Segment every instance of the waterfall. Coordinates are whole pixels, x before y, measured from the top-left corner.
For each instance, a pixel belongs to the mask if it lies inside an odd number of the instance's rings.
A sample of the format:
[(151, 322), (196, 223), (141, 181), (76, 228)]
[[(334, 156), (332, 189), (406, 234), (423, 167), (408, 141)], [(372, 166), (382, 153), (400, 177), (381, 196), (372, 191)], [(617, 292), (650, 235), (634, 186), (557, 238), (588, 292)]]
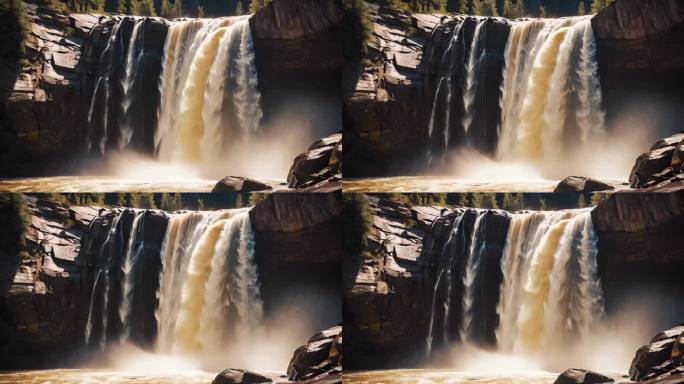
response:
[(477, 86), (478, 72), (480, 60), (482, 53), (479, 49), (480, 33), (486, 21), (486, 18), (481, 18), (477, 20), (477, 24), (471, 42), (466, 70), (466, 80), (464, 84), (463, 96), (464, 114), (462, 124), (464, 133), (467, 134), (471, 126), (474, 115), (474, 103)]
[(134, 301), (135, 289), (140, 283), (141, 274), (135, 269), (140, 265), (139, 261), (142, 244), (142, 234), (143, 227), (140, 223), (145, 211), (137, 211), (131, 229), (128, 245), (127, 244), (122, 270), (123, 278), (121, 302), (119, 310), (120, 319), (122, 320), (124, 333), (123, 340), (130, 340), (132, 336), (131, 331), (133, 325), (133, 321), (132, 317)]
[(158, 348), (163, 351), (186, 353), (218, 351), (226, 341), (248, 336), (260, 323), (263, 311), (260, 297), (257, 271), (254, 258), (254, 242), (247, 208), (227, 211), (182, 213), (171, 218), (162, 249), (163, 264), (159, 294), (160, 304), (157, 313), (159, 327)]
[(262, 115), (257, 80), (252, 38), (247, 16), (209, 20), (203, 19), (175, 22), (170, 28), (166, 41), (162, 77), (160, 88), (161, 99), (158, 125), (155, 137), (155, 145), (160, 159), (201, 164), (211, 164), (224, 152), (226, 145), (240, 139), (248, 139), (250, 135), (257, 133)]
[[(486, 218), (490, 211), (482, 209), (471, 209), (456, 213), (448, 238), (440, 252), (441, 265), (433, 289), (433, 296), (426, 342), (427, 350), (426, 356), (430, 356), (433, 346), (433, 335), (435, 331), (435, 318), (438, 314), (437, 307), (441, 284), (446, 284), (442, 305), (443, 311), (441, 318), (442, 334), (442, 342), (447, 345), (451, 340), (450, 334), (454, 327), (450, 324), (456, 320), (458, 336), (461, 341), (466, 342), (472, 340), (475, 336), (472, 324), (476, 321), (473, 309), (476, 302), (476, 297), (479, 287), (484, 282), (481, 273), (481, 254), (486, 245)], [(460, 293), (461, 299), (458, 313), (452, 313), (452, 299), (454, 291)], [(477, 304), (481, 304), (481, 298), (477, 298)]]
[[(495, 347), (501, 351), (526, 354), (539, 352), (559, 342), (584, 341), (604, 317), (603, 298), (597, 267), (598, 240), (593, 228), (590, 209), (532, 212), (509, 214), (502, 211), (470, 208), (454, 211), (448, 237), (437, 251), (437, 261), (426, 340), (426, 357), (439, 345), (449, 345), (456, 339), (465, 344)], [(441, 332), (441, 339), (436, 337)]]
[(527, 353), (542, 351), (546, 347), (565, 341), (581, 341), (602, 318), (604, 314), (601, 288), (597, 274), (597, 239), (591, 219), (590, 208), (552, 212), (537, 212), (517, 214), (512, 219), (501, 264), (504, 277), (497, 311), (500, 317), (500, 324), (497, 334), (500, 349), (507, 351)]
[(120, 133), (118, 147), (119, 150), (123, 150), (128, 147), (134, 132), (133, 122), (130, 109), (134, 101), (134, 94), (136, 83), (136, 78), (141, 57), (143, 52), (140, 46), (142, 38), (141, 27), (145, 22), (144, 18), (135, 19), (135, 21), (128, 48), (124, 74), (121, 85), (123, 91), (122, 104), (122, 120), (120, 124)]
[(575, 17), (561, 19), (541, 19), (517, 22), (511, 28), (505, 52), (505, 65), (501, 90), (501, 119), (497, 157), (504, 160), (523, 160), (539, 164), (551, 161), (563, 161), (563, 147), (582, 145), (603, 134), (604, 113), (601, 107), (601, 92), (597, 69), (595, 41), (589, 17)]

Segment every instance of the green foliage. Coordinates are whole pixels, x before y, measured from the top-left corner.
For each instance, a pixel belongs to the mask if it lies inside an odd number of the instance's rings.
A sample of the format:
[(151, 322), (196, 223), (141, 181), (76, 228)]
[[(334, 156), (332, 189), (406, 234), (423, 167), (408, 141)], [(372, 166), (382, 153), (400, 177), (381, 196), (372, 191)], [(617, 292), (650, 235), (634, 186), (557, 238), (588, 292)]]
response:
[(196, 12), (196, 14), (198, 18), (202, 18), (206, 16), (205, 15), (204, 8), (202, 6), (198, 6)]
[(580, 16), (582, 16), (586, 14), (584, 1), (582, 0), (579, 1), (579, 2), (577, 14)]
[(182, 8), (183, 10), (182, 0), (175, 0), (173, 4), (173, 17), (178, 18), (176, 17), (181, 17), (183, 13)]
[(342, 196), (342, 205), (343, 227), (345, 230), (343, 237), (345, 248), (351, 255), (358, 255), (365, 250), (368, 244), (367, 238), (372, 226), (372, 220), (368, 200), (365, 194), (349, 193), (344, 193)]
[(242, 200), (242, 195), (238, 194), (236, 197), (235, 206), (236, 208), (240, 208), (244, 207), (243, 198)]
[(3, 61), (11, 67), (18, 68), (21, 60), (25, 52), (25, 43), (30, 31), (30, 25), (25, 7), (22, 1), (16, 0), (0, 0), (0, 34), (2, 41), (0, 45), (0, 61)]
[(542, 198), (540, 198), (538, 203), (539, 205), (539, 210), (542, 211), (543, 211), (547, 209), (546, 200)]
[(249, 206), (252, 207), (256, 205), (263, 200), (267, 199), (270, 195), (266, 193), (250, 193), (248, 201)]
[(162, 210), (170, 212), (176, 211), (182, 209), (182, 205), (181, 196), (179, 193), (162, 193), (159, 208)]
[(401, 203), (409, 207), (418, 206), (449, 206), (447, 200), (448, 194), (444, 193), (394, 193), (388, 195), (388, 198), (393, 201)]
[(156, 16), (156, 11), (154, 5), (153, 0), (141, 0), (139, 3), (138, 13), (136, 13), (136, 15), (145, 16)]
[(546, 9), (545, 7), (540, 5), (539, 10), (539, 15), (542, 19), (543, 18), (547, 17)]
[(344, 13), (342, 23), (344, 30), (344, 36), (346, 36), (343, 42), (343, 47), (345, 54), (352, 63), (359, 63), (367, 53), (367, 44), (371, 37), (372, 26), (366, 3), (362, 0), (342, 0), (343, 11)]
[(203, 210), (204, 210), (205, 206), (203, 199), (199, 198), (198, 197), (197, 202), (196, 209), (200, 211)]
[(26, 200), (23, 194), (4, 193), (0, 195), (0, 228), (3, 228), (0, 232), (0, 256), (10, 256), (17, 255), (25, 244), (24, 235), (28, 228), (30, 223), (30, 216)]
[(251, 13), (255, 13), (255, 12), (269, 4), (271, 0), (251, 0), (249, 4), (249, 12)]
[(123, 14), (125, 14), (127, 11), (127, 4), (126, 0), (117, 0), (116, 7), (116, 13)]
[(147, 209), (155, 209), (157, 208), (155, 202), (154, 197), (152, 193), (139, 193), (138, 196), (138, 205), (133, 207)]
[(578, 200), (577, 206), (578, 208), (582, 208), (586, 207), (586, 203), (585, 198), (583, 194), (580, 194)]
[[(478, 13), (473, 12), (473, 14), (483, 16), (498, 16), (498, 13), (495, 0), (477, 0), (477, 4)], [(476, 9), (476, 4), (475, 0), (473, 2), (473, 9)]]
[(140, 0), (129, 0), (128, 7), (128, 14), (135, 15), (139, 15), (141, 10), (141, 7)]
[(603, 194), (599, 192), (594, 192), (592, 194), (590, 202), (591, 206), (596, 206), (606, 199), (607, 199), (608, 195), (607, 194)]
[(235, 11), (235, 15), (243, 15), (244, 13), (243, 6), (241, 1), (239, 1), (236, 6)]
[(504, 0), (502, 10), (502, 16), (509, 18), (513, 18), (514, 6), (513, 8), (512, 0)]
[(471, 0), (470, 9), (470, 13), (474, 15), (481, 15), (483, 10), (482, 0)]
[(503, 196), (503, 200), (501, 206), (502, 209), (513, 212), (525, 209), (524, 208), (524, 197), (522, 193), (517, 193), (513, 194), (509, 193), (505, 193)]

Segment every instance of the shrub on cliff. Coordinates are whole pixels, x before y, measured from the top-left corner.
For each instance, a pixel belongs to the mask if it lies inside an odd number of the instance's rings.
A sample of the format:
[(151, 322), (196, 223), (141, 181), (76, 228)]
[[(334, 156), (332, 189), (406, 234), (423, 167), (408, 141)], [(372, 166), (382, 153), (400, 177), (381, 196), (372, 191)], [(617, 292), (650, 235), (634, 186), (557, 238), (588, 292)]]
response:
[(344, 14), (342, 24), (346, 30), (344, 35), (348, 37), (344, 41), (344, 48), (347, 56), (353, 63), (357, 63), (362, 60), (367, 52), (367, 43), (370, 38), (372, 26), (366, 3), (362, 0), (342, 0)]
[(344, 241), (345, 249), (352, 255), (358, 255), (368, 246), (367, 239), (372, 223), (369, 205), (366, 195), (354, 193), (347, 193), (342, 195), (343, 221), (344, 219), (343, 227), (347, 229), (344, 234)]
[(26, 199), (22, 194), (5, 193), (0, 195), (0, 228), (3, 228), (0, 232), (0, 256), (9, 256), (16, 255), (24, 245), (24, 233), (28, 228), (30, 220)]
[(0, 36), (2, 36), (3, 44), (0, 44), (0, 60), (4, 61), (8, 66), (16, 67), (20, 60), (23, 56), (25, 51), (24, 43), (29, 33), (30, 25), (23, 2), (19, 0), (0, 0)]

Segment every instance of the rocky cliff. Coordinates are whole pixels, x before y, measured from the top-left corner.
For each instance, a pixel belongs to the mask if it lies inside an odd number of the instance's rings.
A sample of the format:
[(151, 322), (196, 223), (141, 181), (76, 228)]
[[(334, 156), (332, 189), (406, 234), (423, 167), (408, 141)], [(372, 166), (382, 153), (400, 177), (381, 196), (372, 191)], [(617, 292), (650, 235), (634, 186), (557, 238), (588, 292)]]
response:
[(676, 0), (648, 0), (638, 1), (618, 0), (611, 4), (592, 18), (592, 26), (596, 36), (599, 71), (603, 96), (603, 102), (607, 112), (608, 122), (642, 121), (651, 123), (662, 133), (671, 133), (680, 130), (684, 115), (679, 107), (684, 101), (681, 90), (684, 89), (684, 56), (680, 54), (684, 51), (684, 4)]
[[(136, 268), (141, 284), (137, 286), (132, 307), (149, 309), (132, 312), (132, 337), (141, 347), (151, 347), (156, 338), (157, 324), (152, 308), (156, 308), (161, 261), (160, 254), (170, 214), (159, 210), (137, 210), (117, 208), (66, 206), (46, 198), (28, 196), (30, 226), (23, 235), (26, 244), (19, 253), (3, 257), (0, 272), (2, 278), (0, 302), (0, 368), (36, 368), (54, 365), (64, 366), (77, 361), (84, 351), (84, 331), (90, 311), (94, 318), (102, 318), (103, 312), (108, 314), (107, 336), (116, 338), (120, 297), (91, 292), (104, 289), (103, 279), (98, 279), (98, 271), (107, 271), (111, 285), (120, 280), (122, 259), (134, 233), (136, 244), (143, 245), (136, 257)], [(265, 314), (288, 305), (308, 311), (333, 324), (340, 319), (340, 265), (342, 254), (340, 194), (336, 193), (322, 194), (275, 193), (256, 204), (250, 211)], [(95, 322), (90, 332), (92, 339), (100, 334), (99, 323)], [(298, 302), (309, 296), (314, 291), (318, 301)], [(91, 298), (110, 297), (105, 303)], [(120, 291), (112, 287), (111, 292)]]
[[(435, 287), (440, 271), (450, 264), (452, 272), (462, 270), (464, 261), (458, 249), (468, 249), (476, 211), (461, 208), (409, 207), (391, 200), (387, 197), (368, 196), (371, 228), (366, 235), (368, 245), (361, 252), (344, 259), (344, 317), (346, 366), (352, 369), (362, 369), (413, 366), (425, 359), (430, 318), (434, 312), (432, 349), (437, 349), (444, 345), (444, 338), (458, 340), (459, 310), (453, 308), (446, 314), (442, 305), (433, 306), (433, 302), (442, 303), (448, 292), (458, 299), (462, 296), (459, 280), (448, 291), (443, 281)], [(616, 313), (626, 305), (635, 305), (628, 299), (641, 296), (655, 306), (668, 305), (671, 310), (661, 316), (661, 322), (669, 323), (684, 313), (676, 304), (684, 292), (678, 272), (684, 265), (684, 246), (679, 229), (684, 223), (684, 193), (667, 194), (615, 193), (592, 210), (592, 219), (598, 239), (599, 272), (608, 315)], [(481, 218), (479, 235), (484, 245), (482, 256), (482, 285), (478, 285), (476, 321), (475, 341), (486, 346), (495, 344), (494, 330), (499, 322), (496, 310), (501, 280), (500, 263), (510, 221), (510, 213), (491, 209)], [(452, 232), (455, 222), (459, 225), (460, 238), (454, 239)], [(660, 294), (656, 298), (647, 295), (655, 290)]]

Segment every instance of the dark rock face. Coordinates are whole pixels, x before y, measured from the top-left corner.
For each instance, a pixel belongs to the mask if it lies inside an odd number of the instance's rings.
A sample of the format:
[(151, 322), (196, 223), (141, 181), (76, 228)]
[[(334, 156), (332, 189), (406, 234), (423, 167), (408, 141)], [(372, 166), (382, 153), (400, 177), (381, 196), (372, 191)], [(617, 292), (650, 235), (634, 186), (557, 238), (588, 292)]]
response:
[[(255, 13), (249, 20), (253, 38), (262, 109), (264, 114), (261, 124), (269, 129), (277, 129), (283, 120), (294, 120), (301, 131), (309, 127), (318, 137), (341, 131), (340, 94), (341, 75), (344, 64), (344, 32), (342, 2), (337, 0), (275, 0)], [(294, 128), (285, 125), (286, 130)]]
[(582, 369), (569, 369), (564, 372), (555, 380), (554, 384), (594, 384), (613, 383), (614, 380), (602, 374)]
[(341, 188), (342, 173), (342, 134), (338, 133), (333, 135), (323, 138), (313, 143), (306, 152), (301, 154), (296, 157), (288, 174), (288, 183), (290, 188), (302, 189), (308, 191), (329, 191)]
[[(0, 94), (0, 176), (21, 176), (41, 174), (67, 165), (71, 154), (83, 141), (86, 129), (87, 110), (82, 109), (80, 71), (81, 46), (98, 20), (98, 16), (73, 14), (69, 16), (33, 1), (27, 1), (26, 5), (31, 31), (25, 43), (25, 64), (19, 69), (10, 68), (9, 64), (1, 63), (3, 84)], [(65, 32), (70, 28), (74, 28), (72, 35)]]
[(270, 383), (273, 381), (269, 378), (264, 376), (257, 373), (240, 369), (226, 369), (217, 375), (215, 379), (212, 382), (212, 384), (257, 384)]
[(684, 148), (684, 132), (660, 140), (653, 145), (649, 151), (643, 154), (638, 157), (630, 174), (629, 180), (633, 188), (647, 188), (648, 191), (665, 191), (680, 188), (684, 177), (682, 174), (682, 148)]
[(83, 319), (80, 314), (83, 307), (81, 283), (83, 271), (77, 258), (81, 246), (80, 237), (87, 231), (91, 221), (99, 215), (99, 209), (88, 207), (73, 207), (69, 209), (46, 200), (28, 197), (31, 224), (25, 235), (25, 255), (9, 255), (0, 262), (0, 271), (3, 279), (0, 301), (0, 363), (0, 368), (8, 369), (45, 367), (73, 359), (82, 340)]
[[(479, 36), (476, 85), (471, 128), (467, 135), (461, 124), (464, 114), (462, 91), (466, 80), (465, 66), (469, 58), (471, 44), (477, 23), (476, 19), (458, 16), (450, 20), (435, 15), (407, 14), (386, 8), (369, 5), (373, 28), (367, 59), (374, 63), (346, 79), (345, 92), (349, 94), (343, 108), (348, 176), (373, 176), (419, 170), (435, 156), (439, 157), (446, 148), (452, 148), (466, 143), (487, 153), (491, 153), (495, 150), (498, 139), (497, 127), (500, 119), (499, 90), (504, 62), (503, 56), (510, 25), (505, 19), (493, 18), (487, 19)], [(454, 33), (458, 31), (460, 44), (450, 44)], [(447, 89), (450, 85), (452, 94), (451, 105), (447, 105)], [(428, 132), (431, 118), (434, 122), (432, 135)], [(450, 73), (452, 82), (441, 80)], [(457, 28), (463, 22), (463, 28)]]
[[(596, 36), (599, 71), (603, 96), (603, 101), (609, 124), (630, 115), (633, 109), (635, 118), (644, 113), (651, 115), (658, 127), (665, 127), (664, 133), (678, 130), (684, 114), (680, 107), (684, 101), (684, 96), (681, 91), (684, 87), (684, 56), (672, 52), (684, 52), (684, 5), (676, 0), (645, 0), (643, 1), (616, 1), (592, 18), (592, 26)], [(648, 104), (653, 102), (657, 103), (657, 107)]]
[(233, 192), (238, 192), (243, 193), (247, 192), (271, 190), (274, 188), (257, 180), (244, 177), (232, 176), (227, 176), (219, 181), (212, 190), (212, 193)]
[(288, 366), (287, 372), (289, 380), (298, 381), (330, 376), (330, 374), (341, 373), (342, 367), (342, 356), (341, 352), (342, 344), (342, 326), (336, 326), (320, 332), (312, 337), (307, 343), (296, 350)]
[(424, 44), (431, 32), (442, 20), (438, 15), (410, 15), (389, 8), (368, 4), (369, 14), (373, 25), (366, 58), (373, 63), (362, 68), (347, 68), (344, 75), (343, 90), (345, 97), (342, 114), (344, 133), (346, 172), (348, 176), (368, 176), (392, 172), (387, 164), (393, 164), (395, 172), (401, 169), (417, 167), (417, 152), (421, 153), (427, 136), (426, 118), (429, 114), (429, 102), (432, 95), (423, 85), (424, 80), (420, 68)]
[[(154, 138), (157, 121), (157, 114), (160, 98), (159, 83), (164, 55), (164, 47), (169, 24), (165, 20), (157, 18), (136, 19), (131, 17), (113, 17), (93, 27), (90, 37), (83, 46), (82, 61), (79, 65), (83, 74), (82, 103), (83, 113), (92, 114), (88, 122), (87, 139), (90, 144), (90, 152), (98, 156), (109, 149), (118, 149), (122, 125), (128, 125), (134, 130), (128, 147), (150, 155), (155, 152)], [(138, 33), (135, 53), (139, 59), (131, 88), (127, 91), (131, 101), (131, 106), (127, 116), (123, 115), (123, 102), (124, 90), (121, 84), (126, 75), (126, 60), (135, 23), (139, 20), (143, 20)], [(110, 44), (111, 38), (115, 38), (122, 44)]]
[[(469, 249), (477, 211), (462, 209), (451, 210), (437, 207), (414, 207), (410, 209), (402, 204), (386, 199), (370, 196), (369, 200), (372, 227), (368, 235), (368, 248), (360, 255), (353, 255), (344, 261), (344, 327), (347, 334), (345, 367), (353, 369), (411, 366), (423, 360), (425, 356), (433, 295), (436, 299), (433, 330), (435, 336), (432, 346), (433, 350), (443, 346), (442, 334), (446, 334), (451, 341), (458, 341), (458, 325), (462, 316), (459, 310), (451, 310), (446, 325), (443, 321), (447, 290), (446, 279), (441, 279), (439, 285), (435, 287), (440, 271), (452, 264), (453, 276), (452, 303), (459, 302), (461, 293), (461, 272), (465, 265), (464, 249)], [(498, 320), (496, 313), (501, 275), (499, 266), (510, 218), (503, 211), (487, 211), (480, 224), (480, 239), (488, 244), (481, 252), (481, 273), (474, 284), (478, 286), (473, 324), (478, 324), (472, 335), (473, 341), (485, 345), (492, 345)], [(460, 236), (449, 242), (450, 235), (457, 218), (463, 216), (458, 228)]]
[(575, 176), (568, 176), (558, 184), (554, 190), (554, 193), (565, 192), (591, 192), (598, 191), (613, 190), (614, 187), (598, 180), (585, 177)]
[(678, 368), (682, 366), (680, 350), (680, 341), (684, 335), (684, 325), (680, 325), (660, 333), (652, 338), (649, 344), (642, 346), (637, 352), (630, 366), (629, 372), (631, 380), (649, 380), (645, 382), (661, 382), (654, 380), (659, 380), (667, 378), (671, 379), (670, 375), (682, 374), (683, 372)]

